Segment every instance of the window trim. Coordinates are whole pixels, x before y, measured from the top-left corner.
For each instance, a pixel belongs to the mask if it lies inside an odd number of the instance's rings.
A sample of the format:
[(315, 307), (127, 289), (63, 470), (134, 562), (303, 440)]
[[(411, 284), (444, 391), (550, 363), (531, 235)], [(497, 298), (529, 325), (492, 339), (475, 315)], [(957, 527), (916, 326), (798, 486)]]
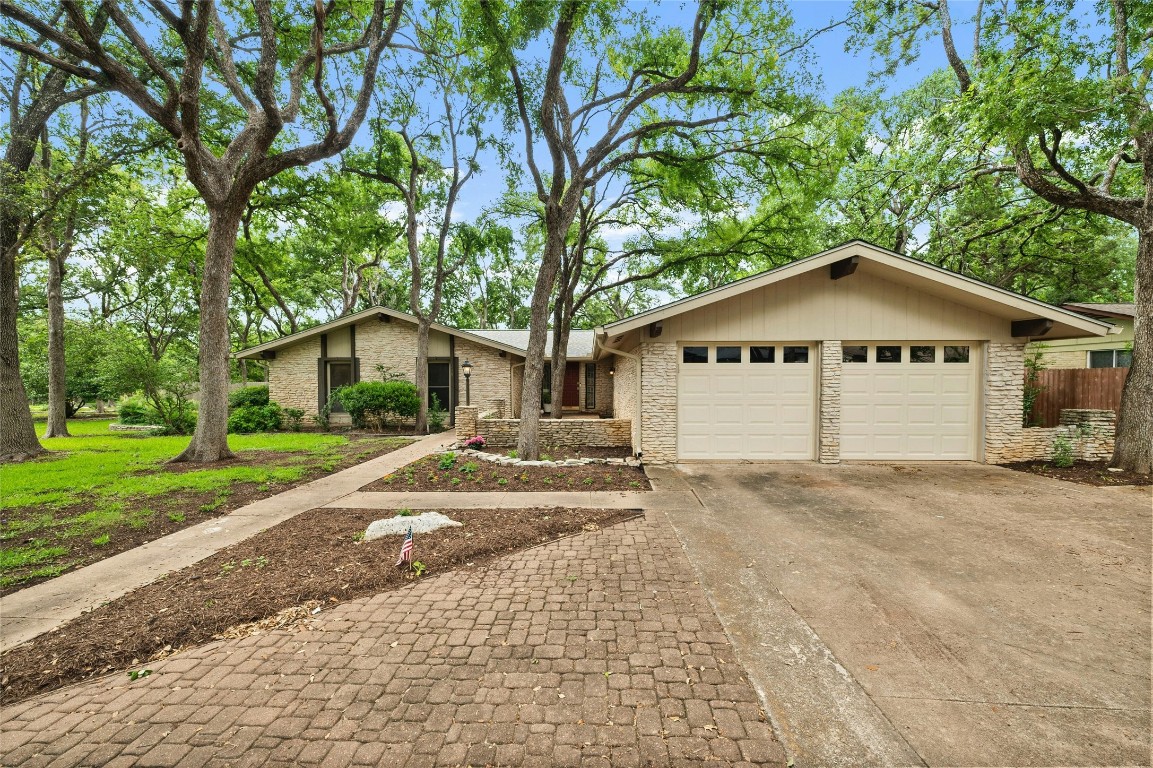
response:
[[(710, 345), (691, 344), (693, 345), (686, 345), (681, 347), (681, 365), (709, 364), (709, 356)], [(704, 349), (704, 360), (687, 360), (685, 357), (689, 349), (696, 350)]]

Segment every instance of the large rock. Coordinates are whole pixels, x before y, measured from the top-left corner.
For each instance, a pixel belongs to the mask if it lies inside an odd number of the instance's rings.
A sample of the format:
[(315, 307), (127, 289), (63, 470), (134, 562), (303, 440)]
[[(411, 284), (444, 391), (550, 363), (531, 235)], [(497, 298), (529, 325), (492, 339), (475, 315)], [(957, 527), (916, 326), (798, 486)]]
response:
[(464, 525), (438, 512), (425, 512), (409, 516), (397, 516), (372, 522), (365, 530), (364, 541), (370, 541), (393, 535), (406, 535), (411, 526), (414, 534), (423, 533), (445, 527), (458, 527)]

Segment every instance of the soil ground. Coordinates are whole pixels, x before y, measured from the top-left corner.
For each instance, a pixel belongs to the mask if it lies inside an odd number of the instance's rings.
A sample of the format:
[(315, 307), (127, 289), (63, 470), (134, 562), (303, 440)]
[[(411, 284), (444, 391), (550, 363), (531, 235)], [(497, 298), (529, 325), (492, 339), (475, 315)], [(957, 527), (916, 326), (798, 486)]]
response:
[[(0, 656), (0, 703), (9, 704), (32, 695), (164, 657), (183, 648), (199, 645), (219, 637), (235, 637), (302, 621), (320, 610), (352, 599), (404, 587), (417, 577), (408, 569), (395, 567), (402, 537), (393, 536), (367, 543), (359, 541), (368, 523), (391, 514), (380, 510), (331, 509), (311, 510), (111, 602)], [(437, 574), (463, 567), (483, 567), (504, 555), (586, 530), (595, 530), (639, 515), (635, 510), (539, 509), (439, 510), (464, 525), (421, 534), (415, 538), (415, 559), (423, 564), (427, 574)]]
[[(349, 436), (349, 443), (331, 448), (337, 456), (308, 466), (301, 477), (291, 481), (259, 483), (239, 481), (224, 489), (173, 492), (160, 497), (129, 499), (123, 503), (123, 523), (110, 527), (99, 537), (76, 535), (66, 527), (46, 535), (43, 531), (2, 542), (6, 548), (17, 547), (44, 539), (59, 538), (63, 552), (54, 559), (36, 561), (25, 568), (8, 569), (5, 576), (20, 582), (0, 587), (1, 596), (48, 580), (68, 570), (82, 567), (141, 545), (324, 476), (391, 452), (408, 444), (407, 440), (362, 436)], [(245, 451), (236, 458), (213, 463), (212, 469), (245, 466), (279, 467), (299, 466), (312, 460), (301, 452)], [(5, 528), (16, 528), (26, 521), (34, 521), (44, 516), (45, 510), (37, 505), (3, 510), (0, 523)], [(77, 518), (95, 511), (96, 499), (52, 510), (57, 519)], [(161, 465), (135, 474), (180, 473), (204, 470), (204, 465), (182, 463)], [(30, 574), (46, 570), (52, 575), (36, 576)]]
[(619, 465), (589, 465), (548, 467), (498, 464), (457, 454), (451, 464), (441, 467), (441, 461), (449, 461), (444, 455), (433, 454), (405, 466), (379, 480), (362, 487), (360, 491), (402, 492), (454, 491), (459, 492), (496, 491), (634, 491), (651, 490), (651, 486), (642, 468)]
[(1115, 472), (1108, 470), (1108, 462), (1076, 462), (1070, 467), (1057, 467), (1048, 461), (1033, 461), (1018, 462), (1001, 465), (1007, 468), (1067, 481), (1096, 486), (1112, 486), (1125, 485), (1146, 486), (1153, 483), (1152, 477), (1127, 471)]

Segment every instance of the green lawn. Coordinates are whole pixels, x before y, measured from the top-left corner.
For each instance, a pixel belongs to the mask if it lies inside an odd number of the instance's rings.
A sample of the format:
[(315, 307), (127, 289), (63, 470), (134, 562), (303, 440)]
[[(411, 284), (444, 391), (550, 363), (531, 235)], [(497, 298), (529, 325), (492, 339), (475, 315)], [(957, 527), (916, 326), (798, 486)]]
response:
[(181, 465), (178, 472), (161, 467), (188, 445), (189, 437), (158, 437), (108, 431), (111, 420), (70, 420), (71, 437), (41, 440), (51, 454), (33, 462), (0, 466), (0, 588), (35, 578), (55, 575), (69, 566), (67, 555), (81, 537), (87, 550), (116, 540), (118, 527), (143, 528), (163, 513), (171, 523), (182, 523), (193, 514), (209, 514), (224, 503), (240, 483), (261, 491), (300, 480), (307, 475), (330, 471), (343, 462), (408, 443), (407, 439), (369, 438), (350, 443), (346, 436), (312, 433), (278, 433), (230, 436), (230, 445), (243, 462), (214, 468)]

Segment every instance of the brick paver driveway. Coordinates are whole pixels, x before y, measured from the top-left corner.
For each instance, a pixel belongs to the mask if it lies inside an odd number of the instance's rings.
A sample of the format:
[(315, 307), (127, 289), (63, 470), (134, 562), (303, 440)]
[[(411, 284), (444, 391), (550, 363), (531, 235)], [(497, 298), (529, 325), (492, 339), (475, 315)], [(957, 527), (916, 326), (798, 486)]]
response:
[(149, 665), (154, 674), (131, 683), (123, 673), (8, 707), (0, 715), (0, 761), (5, 765), (237, 765), (284, 764), (360, 765), (658, 766), (710, 760), (730, 764), (784, 765), (784, 754), (765, 721), (757, 699), (663, 514), (649, 511), (648, 517), (516, 554), (484, 570), (464, 570), (420, 582), (413, 588), (347, 603), (321, 615), (306, 628), (220, 642)]

